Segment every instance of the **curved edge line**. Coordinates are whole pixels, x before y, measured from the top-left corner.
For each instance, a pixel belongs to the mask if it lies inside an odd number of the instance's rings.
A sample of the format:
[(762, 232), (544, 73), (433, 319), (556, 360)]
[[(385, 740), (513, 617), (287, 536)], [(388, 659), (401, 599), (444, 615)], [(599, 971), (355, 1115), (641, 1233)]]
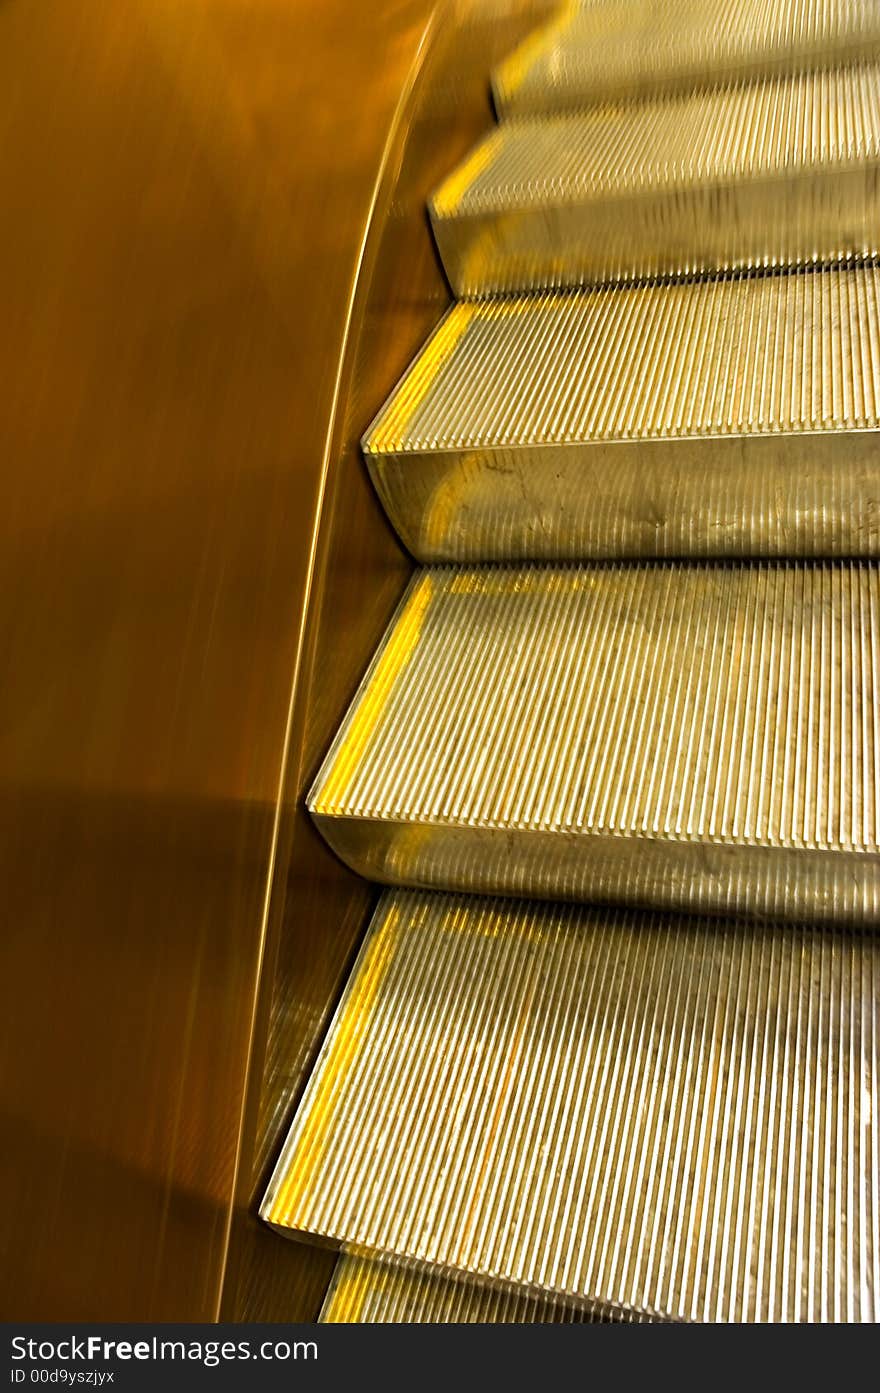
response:
[(263, 970), (274, 887), (294, 714), (299, 691), (308, 620), (311, 610), (314, 581), (328, 479), (338, 437), (338, 418), (343, 385), (350, 365), (352, 331), (368, 249), (377, 230), (376, 216), (392, 160), (400, 148), (400, 137), (439, 24), (440, 11), (445, 7), (445, 0), (437, 0), (424, 25), (410, 69), (395, 106), (381, 154), (354, 265), (325, 436), (295, 654), (277, 790), (255, 968), (244, 1075), (244, 1086), (238, 1123), (232, 1181), (224, 1228), (218, 1280), (212, 1318), (219, 1321), (225, 1296), (233, 1218), (236, 1211), (241, 1173), (244, 1125), (250, 1096), (255, 1030), (263, 984)]

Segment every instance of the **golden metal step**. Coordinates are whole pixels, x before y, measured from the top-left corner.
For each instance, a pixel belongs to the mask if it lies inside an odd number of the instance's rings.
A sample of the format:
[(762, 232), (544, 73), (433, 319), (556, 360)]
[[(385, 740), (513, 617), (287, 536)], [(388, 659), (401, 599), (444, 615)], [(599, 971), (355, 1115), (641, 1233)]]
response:
[(409, 1267), (378, 1259), (341, 1255), (319, 1319), (321, 1323), (474, 1323), (496, 1324), (600, 1322), (604, 1318), (557, 1298), (464, 1280), (419, 1266)]
[(741, 273), (709, 280), (610, 287), (586, 292), (459, 302), (448, 313), (371, 427), (362, 444), (376, 487), (402, 540), (421, 561), (662, 556), (870, 556), (880, 548), (880, 267), (862, 266), (755, 276)]
[(569, 4), (558, 22), (528, 38), (496, 71), (493, 78), (496, 107), (502, 117), (578, 108), (620, 98), (686, 90), (694, 86), (764, 76), (790, 69), (824, 66), (880, 56), (880, 6), (873, 0), (729, 0), (725, 5), (707, 5), (705, 0), (611, 0), (590, 5)]
[(773, 927), (396, 891), (381, 902), (295, 1119), (261, 1211), (270, 1224), (374, 1253), (615, 1309), (680, 1320), (873, 1321), (880, 1282), (878, 1179), (878, 939), (874, 933), (785, 925)]
[(439, 252), (456, 294), (469, 295), (758, 266), (832, 261), (849, 255), (874, 256), (880, 249), (880, 64), (867, 64), (796, 74), (635, 104), (605, 105), (579, 115), (502, 123), (448, 178), (429, 202)]
[(877, 922), (880, 917), (880, 709), (875, 688), (880, 637), (880, 566), (870, 563), (669, 564), (429, 568), (416, 576), (347, 715), (309, 795), (309, 808), (327, 840), (347, 863), (373, 880), (464, 890), (666, 906), (683, 910)]

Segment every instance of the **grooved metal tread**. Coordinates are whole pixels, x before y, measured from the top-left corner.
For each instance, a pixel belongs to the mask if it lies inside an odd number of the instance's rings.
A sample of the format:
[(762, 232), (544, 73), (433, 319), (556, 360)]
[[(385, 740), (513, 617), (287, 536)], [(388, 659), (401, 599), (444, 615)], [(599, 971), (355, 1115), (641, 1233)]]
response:
[(605, 1318), (553, 1297), (458, 1279), (418, 1266), (409, 1267), (391, 1262), (342, 1254), (339, 1259), (319, 1319), (320, 1323), (483, 1323), (488, 1324), (577, 1323), (601, 1321)]
[(555, 559), (621, 555), (865, 555), (877, 552), (880, 457), (880, 267), (867, 264), (778, 274), (735, 274), (712, 279), (463, 302), (453, 305), (372, 425), (362, 443), (373, 477), (392, 522), (411, 551), (421, 560)]
[(635, 105), (608, 106), (604, 111), (519, 122), (497, 127), (446, 180), (432, 198), (432, 208), (439, 218), (542, 202), (549, 204), (643, 191), (661, 184), (670, 187), (772, 175), (791, 167), (876, 161), (880, 153), (879, 64), (867, 63), (817, 72), (788, 74), (759, 82), (726, 85), (692, 94)]
[(880, 907), (880, 705), (876, 702), (880, 567), (870, 563), (666, 564), (428, 568), (415, 577), (315, 781), (307, 803), (323, 834), (345, 861), (370, 878), (387, 882), (553, 898), (614, 900), (695, 910), (876, 921)]
[(562, 19), (526, 39), (496, 70), (493, 80), (497, 110), (504, 117), (581, 107), (610, 99), (684, 89), (694, 85), (770, 74), (776, 71), (876, 56), (880, 50), (880, 7), (872, 0), (730, 0), (722, 6), (707, 5), (704, 0), (612, 0), (587, 6), (568, 5)]
[(846, 255), (877, 255), (880, 217), (880, 64), (865, 63), (825, 70), (791, 74), (634, 104), (604, 105), (580, 114), (502, 123), (448, 176), (429, 203), (440, 254), (456, 293), (461, 295), (758, 265), (832, 261)]
[(880, 1272), (877, 1129), (878, 941), (875, 934), (831, 928), (757, 926), (397, 891), (381, 902), (270, 1183), (261, 1214), (275, 1226), (445, 1271), (648, 1316), (681, 1320), (876, 1321)]

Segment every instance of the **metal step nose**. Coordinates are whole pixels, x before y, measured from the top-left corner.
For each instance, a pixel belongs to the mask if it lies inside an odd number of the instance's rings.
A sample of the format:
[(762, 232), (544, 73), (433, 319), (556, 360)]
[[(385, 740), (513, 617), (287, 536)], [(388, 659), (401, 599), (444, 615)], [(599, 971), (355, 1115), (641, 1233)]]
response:
[(877, 1137), (877, 935), (784, 925), (770, 934), (761, 927), (397, 891), (379, 907), (271, 1182), (261, 1213), (273, 1225), (493, 1282), (605, 1309), (690, 1320), (874, 1320), (878, 1283)]
[(416, 1266), (408, 1266), (375, 1259), (343, 1255), (338, 1261), (333, 1280), (319, 1318), (321, 1323), (454, 1323), (458, 1324), (581, 1323), (603, 1319), (580, 1306), (569, 1304), (557, 1298), (464, 1279)]
[(309, 795), (309, 808), (328, 842), (348, 864), (375, 881), (462, 890), (800, 918), (877, 922), (880, 910), (877, 654), (880, 649), (880, 567), (873, 564), (676, 565), (430, 568), (418, 574), (345, 720)]
[(567, 4), (560, 20), (528, 38), (496, 71), (492, 79), (497, 110), (503, 118), (584, 107), (611, 100), (684, 90), (697, 86), (767, 76), (791, 69), (826, 66), (880, 56), (880, 8), (871, 0), (773, 0), (731, 0), (723, 6), (707, 5), (704, 0), (609, 0), (589, 5)]
[(868, 265), (762, 276), (734, 275), (707, 280), (471, 302), (455, 304), (364, 437), (363, 450), (389, 516), (408, 548), (421, 561), (448, 561), (687, 556), (872, 556), (880, 545), (880, 267)]
[(868, 64), (783, 76), (633, 104), (607, 105), (577, 115), (502, 123), (448, 178), (430, 201), (436, 243), (455, 293), (464, 296), (771, 265), (833, 261), (845, 256), (876, 256), (880, 247), (880, 64)]

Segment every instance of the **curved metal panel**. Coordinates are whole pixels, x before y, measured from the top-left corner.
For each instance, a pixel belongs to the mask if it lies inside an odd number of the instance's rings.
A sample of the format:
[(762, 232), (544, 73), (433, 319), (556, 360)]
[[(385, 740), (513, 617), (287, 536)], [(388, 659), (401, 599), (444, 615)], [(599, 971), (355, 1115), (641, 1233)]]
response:
[[(45, 8), (14, 0), (0, 7), (0, 143), (5, 212), (0, 242), (3, 383), (2, 615), (5, 717), (0, 732), (0, 836), (7, 915), (3, 952), (2, 1178), (2, 1307), (7, 1318), (208, 1318), (217, 1311), (227, 1237), (295, 652), (346, 305), (388, 124), (423, 31), (427, 0), (357, 6), (290, 0), (146, 0)], [(318, 1308), (330, 1263), (301, 1253), (288, 1257), (291, 1310)], [(374, 577), (400, 572), (402, 560), (375, 504), (366, 551)]]
[(294, 696), (282, 814), (268, 918), (261, 995), (257, 1014), (230, 1262), (223, 1304), (226, 1314), (264, 1320), (288, 1317), (290, 1309), (289, 1257), (254, 1217), (257, 1199), (364, 929), (376, 892), (329, 854), (303, 811), (303, 796), (404, 587), (411, 563), (391, 548), (385, 520), (359, 450), (362, 430), (450, 301), (429, 233), (425, 209), (429, 191), (491, 122), (487, 69), (547, 13), (547, 0), (440, 0), (411, 68), (388, 139), (370, 224), (352, 293), (345, 351), (340, 367), (338, 408), (326, 446), (326, 468), (300, 669)]

